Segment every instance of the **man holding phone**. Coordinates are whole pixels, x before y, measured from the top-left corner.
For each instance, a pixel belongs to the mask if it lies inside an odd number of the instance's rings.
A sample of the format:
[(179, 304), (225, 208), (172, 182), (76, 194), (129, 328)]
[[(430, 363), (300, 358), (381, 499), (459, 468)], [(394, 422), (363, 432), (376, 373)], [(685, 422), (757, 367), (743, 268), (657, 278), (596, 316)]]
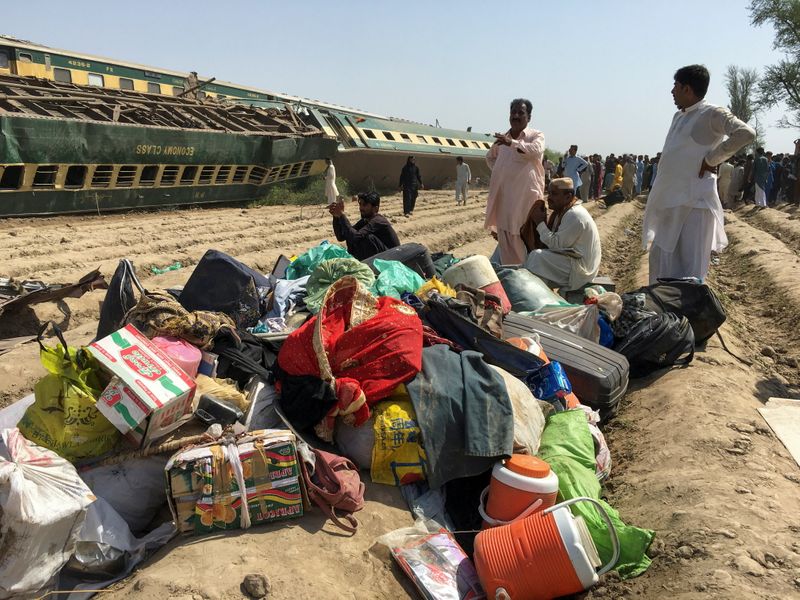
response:
[(400, 245), (399, 239), (389, 220), (379, 213), (380, 197), (376, 192), (360, 193), (352, 199), (358, 201), (361, 219), (352, 226), (344, 212), (344, 202), (341, 196), (333, 203), (328, 206), (329, 211), (333, 218), (333, 229), (337, 240), (346, 242), (348, 252), (356, 259), (362, 260)]

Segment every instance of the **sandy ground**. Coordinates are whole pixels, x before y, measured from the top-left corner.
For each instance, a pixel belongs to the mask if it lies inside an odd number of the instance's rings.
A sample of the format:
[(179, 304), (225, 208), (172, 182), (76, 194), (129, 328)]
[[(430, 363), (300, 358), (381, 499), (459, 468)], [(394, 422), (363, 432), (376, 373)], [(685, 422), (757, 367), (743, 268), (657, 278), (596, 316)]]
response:
[[(800, 299), (796, 294), (800, 280), (800, 224), (792, 207), (755, 213), (747, 206), (727, 215), (731, 243), (710, 275), (730, 315), (721, 332), (729, 348), (749, 365), (725, 352), (715, 337), (690, 365), (633, 382), (618, 415), (607, 430), (615, 467), (606, 489), (608, 499), (630, 523), (657, 530), (651, 570), (635, 580), (621, 582), (611, 574), (587, 598), (800, 598), (800, 470), (754, 409), (773, 396), (800, 397), (800, 330)], [(242, 598), (239, 585), (245, 573), (260, 572), (271, 578), (273, 598), (397, 598), (410, 593), (409, 583), (373, 545), (378, 535), (412, 522), (397, 489), (369, 484), (359, 534), (345, 538), (315, 513), (295, 522), (224, 536), (173, 540), (140, 570), (103, 598)], [(147, 288), (184, 283), (191, 270), (187, 268), (153, 277), (148, 268), (180, 261), (185, 267), (195, 264), (208, 247), (226, 251), (253, 266), (267, 271), (281, 252), (298, 252), (331, 235), (328, 215), (321, 208), (275, 207), (250, 209), (205, 209), (124, 215), (0, 221), (0, 275), (67, 283), (99, 265), (109, 279), (120, 257), (132, 258)], [(387, 198), (382, 211), (394, 221), (400, 237), (460, 255), (491, 252), (494, 243), (481, 230), (485, 193), (465, 208), (455, 208), (450, 192), (423, 192), (413, 219), (403, 219), (398, 196)], [(602, 210), (590, 203), (601, 233), (604, 255), (602, 272), (613, 276), (620, 292), (646, 284), (646, 260), (639, 243), (642, 205), (629, 203)], [(103, 291), (61, 303), (37, 306), (11, 319), (0, 319), (0, 338), (33, 333), (41, 320), (53, 319), (65, 327), (68, 343), (86, 343), (93, 335)], [(0, 357), (0, 406), (28, 394), (41, 373), (35, 344), (28, 344)]]

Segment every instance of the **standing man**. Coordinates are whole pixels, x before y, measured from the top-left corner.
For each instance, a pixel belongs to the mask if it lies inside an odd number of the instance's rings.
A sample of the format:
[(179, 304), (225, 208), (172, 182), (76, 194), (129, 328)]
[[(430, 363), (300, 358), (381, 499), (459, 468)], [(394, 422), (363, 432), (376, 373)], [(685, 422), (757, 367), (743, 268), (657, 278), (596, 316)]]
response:
[(469, 165), (464, 162), (462, 157), (457, 157), (455, 194), (457, 206), (461, 204), (466, 205), (467, 200), (468, 188), (469, 183), (471, 183), (471, 171)]
[(756, 151), (756, 158), (753, 164), (753, 174), (755, 205), (762, 208), (767, 208), (767, 199), (766, 192), (769, 174), (769, 160), (765, 154), (763, 147), (759, 147)]
[(624, 160), (624, 164), (622, 168), (622, 189), (626, 201), (631, 201), (634, 197), (636, 182), (637, 165), (633, 160), (633, 155), (627, 155)]
[(743, 161), (740, 159), (736, 161), (728, 191), (730, 206), (732, 208), (740, 201), (741, 201), (744, 184), (744, 168)]
[(532, 111), (532, 103), (526, 99), (519, 98), (511, 101), (509, 118), (510, 128), (506, 133), (495, 133), (496, 140), (486, 155), (487, 164), (492, 171), (484, 227), (496, 236), (500, 253), (500, 259), (503, 264), (522, 264), (527, 256), (527, 249), (520, 233), (535, 202), (543, 201), (545, 176), (542, 161), (545, 145), (544, 133), (528, 127)]
[(599, 154), (595, 154), (593, 157), (592, 164), (594, 172), (592, 196), (595, 200), (599, 198), (602, 193), (603, 169), (603, 165)]
[(703, 65), (690, 65), (676, 70), (672, 92), (674, 102), (678, 108), (667, 135), (658, 167), (658, 174), (647, 202), (643, 224), (643, 241), (645, 249), (649, 246), (649, 280), (652, 285), (660, 278), (695, 277), (704, 281), (708, 272), (712, 251), (719, 251), (727, 245), (723, 213), (716, 187), (714, 171), (718, 164), (755, 139), (755, 131), (726, 109), (709, 104), (704, 100), (710, 81), (710, 74)]
[(731, 208), (731, 202), (729, 196), (734, 168), (728, 159), (718, 165), (718, 176), (717, 183), (719, 195), (723, 208)]
[(334, 204), (338, 201), (339, 192), (336, 183), (336, 171), (331, 159), (327, 157), (325, 160), (327, 167), (324, 174), (325, 188), (325, 194), (328, 205)]
[(359, 211), (361, 218), (355, 225), (351, 225), (349, 220), (344, 213), (344, 203), (341, 199), (328, 207), (329, 211), (333, 218), (333, 229), (337, 240), (346, 242), (348, 252), (359, 261), (400, 245), (398, 237), (390, 222), (383, 215), (379, 214), (380, 196), (375, 192), (358, 194)]
[(415, 165), (415, 157), (409, 156), (406, 163), (401, 172), (398, 186), (403, 192), (403, 209), (405, 217), (410, 217), (413, 213), (419, 190), (423, 185), (419, 168)]
[(645, 163), (643, 159), (643, 155), (639, 155), (636, 164), (636, 177), (635, 192), (637, 196), (641, 194), (643, 183), (643, 179), (645, 167)]
[(580, 192), (580, 198), (583, 204), (589, 201), (593, 170), (592, 164), (587, 161), (587, 166), (580, 174), (581, 183)]
[(573, 144), (570, 147), (567, 155), (564, 159), (563, 176), (570, 177), (573, 181), (576, 196), (580, 196), (580, 190), (582, 183), (581, 174), (589, 167), (589, 163), (585, 160), (577, 155), (578, 146)]
[(528, 256), (525, 262), (525, 267), (550, 285), (568, 291), (578, 289), (591, 282), (597, 274), (601, 260), (601, 247), (597, 227), (592, 217), (584, 207), (578, 204), (574, 194), (572, 179), (565, 177), (552, 180), (548, 189), (547, 205), (552, 211), (548, 219), (544, 204), (538, 204), (532, 209), (531, 218), (536, 224), (536, 228), (542, 242), (548, 249), (534, 249)]

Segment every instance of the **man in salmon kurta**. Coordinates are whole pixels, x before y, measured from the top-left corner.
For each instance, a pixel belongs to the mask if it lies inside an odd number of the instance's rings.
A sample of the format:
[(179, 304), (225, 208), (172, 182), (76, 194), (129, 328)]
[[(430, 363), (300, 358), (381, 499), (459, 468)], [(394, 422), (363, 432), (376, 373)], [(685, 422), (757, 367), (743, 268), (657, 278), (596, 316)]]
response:
[(511, 101), (509, 122), (511, 127), (507, 133), (495, 133), (496, 141), (487, 154), (486, 161), (492, 171), (485, 221), (485, 228), (497, 236), (502, 264), (522, 264), (527, 257), (527, 248), (520, 234), (534, 203), (544, 199), (544, 184), (545, 178), (542, 160), (545, 147), (544, 133), (527, 127), (531, 117), (532, 103), (524, 98)]

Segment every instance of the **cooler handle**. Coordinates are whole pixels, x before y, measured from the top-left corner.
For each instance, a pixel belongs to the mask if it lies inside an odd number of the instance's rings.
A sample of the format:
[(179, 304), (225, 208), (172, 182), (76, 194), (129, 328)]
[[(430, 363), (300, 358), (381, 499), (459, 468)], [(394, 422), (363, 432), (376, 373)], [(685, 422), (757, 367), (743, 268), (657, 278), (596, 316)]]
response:
[(511, 523), (528, 516), (536, 511), (540, 507), (543, 502), (541, 498), (534, 502), (520, 513), (519, 515), (508, 521), (495, 519), (489, 516), (484, 509), (486, 497), (490, 488), (488, 485), (481, 494), (478, 510), (480, 515), (484, 521), (493, 526), (504, 525)]
[(558, 504), (544, 510), (542, 514), (547, 514), (559, 508), (569, 506), (578, 502), (584, 501), (592, 503), (596, 506), (601, 517), (605, 522), (609, 531), (613, 549), (612, 560), (598, 571), (598, 575), (603, 575), (614, 567), (618, 562), (620, 551), (619, 539), (615, 528), (608, 515), (604, 507), (597, 500), (587, 497), (577, 497), (572, 499), (564, 501)]

